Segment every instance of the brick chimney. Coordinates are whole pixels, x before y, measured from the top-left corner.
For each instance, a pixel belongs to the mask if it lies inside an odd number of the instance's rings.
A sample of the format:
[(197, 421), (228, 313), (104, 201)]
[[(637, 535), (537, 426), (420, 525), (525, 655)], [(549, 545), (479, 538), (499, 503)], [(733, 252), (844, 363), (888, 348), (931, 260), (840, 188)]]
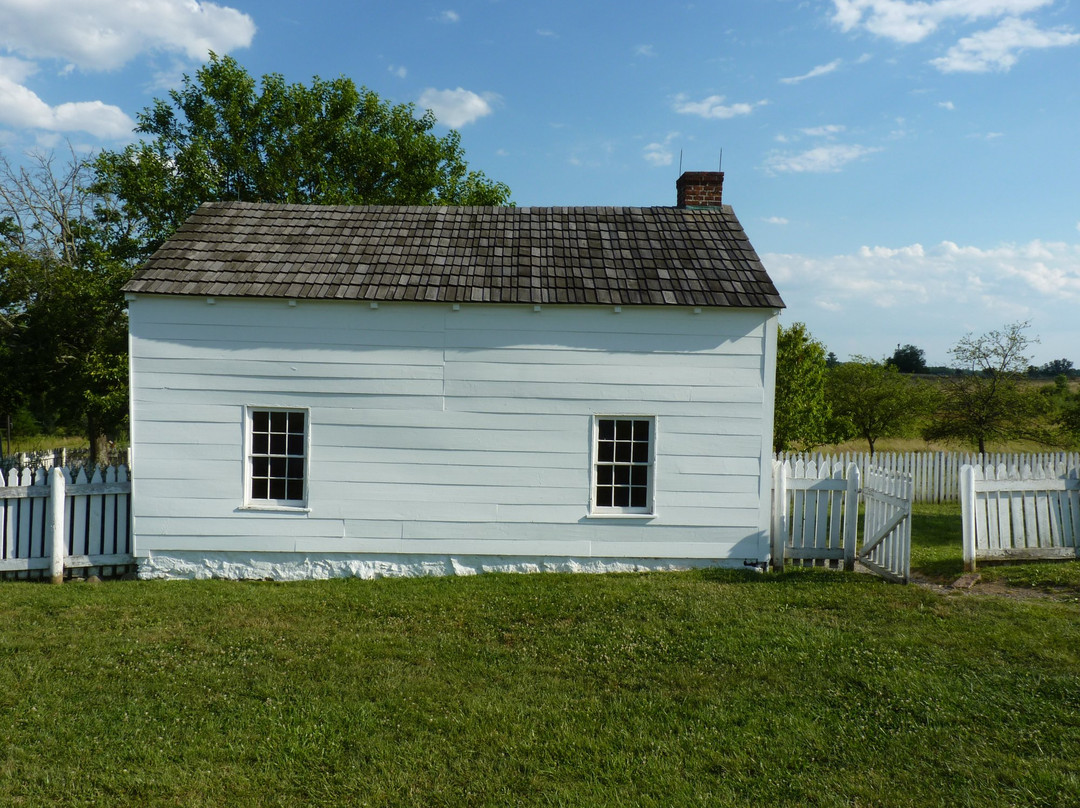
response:
[(681, 208), (696, 207), (717, 207), (721, 206), (723, 180), (724, 176), (723, 172), (685, 172), (677, 179), (677, 207)]

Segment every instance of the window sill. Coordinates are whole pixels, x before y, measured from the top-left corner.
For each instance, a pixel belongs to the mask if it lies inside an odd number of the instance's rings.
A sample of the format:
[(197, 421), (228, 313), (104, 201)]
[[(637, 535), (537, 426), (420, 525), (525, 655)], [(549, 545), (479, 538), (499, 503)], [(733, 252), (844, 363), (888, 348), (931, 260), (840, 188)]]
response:
[(587, 519), (595, 519), (648, 520), (655, 519), (658, 515), (654, 512), (635, 512), (613, 511), (592, 511), (585, 515)]
[(307, 506), (303, 505), (293, 506), (269, 504), (254, 504), (250, 503), (239, 507), (236, 511), (247, 512), (264, 512), (281, 513), (304, 514), (310, 513), (311, 509)]

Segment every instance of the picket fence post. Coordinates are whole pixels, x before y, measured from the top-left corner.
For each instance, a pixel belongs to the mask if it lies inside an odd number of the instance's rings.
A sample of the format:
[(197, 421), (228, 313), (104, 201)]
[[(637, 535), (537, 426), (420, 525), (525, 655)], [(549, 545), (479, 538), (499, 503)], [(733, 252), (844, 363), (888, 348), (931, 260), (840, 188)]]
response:
[(771, 561), (773, 570), (784, 570), (784, 552), (788, 537), (787, 510), (788, 506), (787, 487), (787, 462), (773, 461), (773, 491), (772, 514)]
[(65, 550), (64, 529), (66, 523), (65, 516), (65, 495), (66, 483), (63, 473), (62, 468), (54, 466), (50, 473), (50, 481), (51, 537), (51, 550), (50, 579), (53, 584), (62, 584), (64, 576), (64, 554)]
[(861, 475), (858, 467), (855, 463), (851, 463), (848, 468), (847, 488), (844, 503), (844, 569), (848, 571), (854, 571), (858, 523), (858, 505), (861, 486)]
[(976, 567), (975, 553), (976, 549), (975, 509), (976, 502), (975, 489), (975, 468), (971, 465), (964, 465), (960, 470), (960, 497), (962, 505), (962, 547), (964, 571), (969, 572), (974, 572)]

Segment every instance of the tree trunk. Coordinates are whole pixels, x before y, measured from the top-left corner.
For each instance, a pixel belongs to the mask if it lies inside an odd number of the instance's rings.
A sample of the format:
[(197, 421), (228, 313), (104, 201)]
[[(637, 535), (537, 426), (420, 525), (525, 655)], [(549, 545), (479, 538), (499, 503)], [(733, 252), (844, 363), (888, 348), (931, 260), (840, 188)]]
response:
[(87, 430), (90, 447), (91, 459), (96, 466), (109, 466), (109, 439), (102, 429), (99, 420), (89, 415), (87, 421)]

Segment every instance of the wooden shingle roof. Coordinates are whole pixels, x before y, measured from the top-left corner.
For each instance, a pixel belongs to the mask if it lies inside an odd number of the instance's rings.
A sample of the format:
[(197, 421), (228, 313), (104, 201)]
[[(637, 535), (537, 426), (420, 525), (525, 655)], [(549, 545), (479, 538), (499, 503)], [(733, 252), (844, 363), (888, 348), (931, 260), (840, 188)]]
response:
[(134, 276), (124, 291), (155, 294), (392, 301), (677, 305), (776, 308), (784, 305), (730, 206), (708, 209), (604, 207), (533, 208), (279, 205), (256, 203), (219, 202), (202, 204)]

